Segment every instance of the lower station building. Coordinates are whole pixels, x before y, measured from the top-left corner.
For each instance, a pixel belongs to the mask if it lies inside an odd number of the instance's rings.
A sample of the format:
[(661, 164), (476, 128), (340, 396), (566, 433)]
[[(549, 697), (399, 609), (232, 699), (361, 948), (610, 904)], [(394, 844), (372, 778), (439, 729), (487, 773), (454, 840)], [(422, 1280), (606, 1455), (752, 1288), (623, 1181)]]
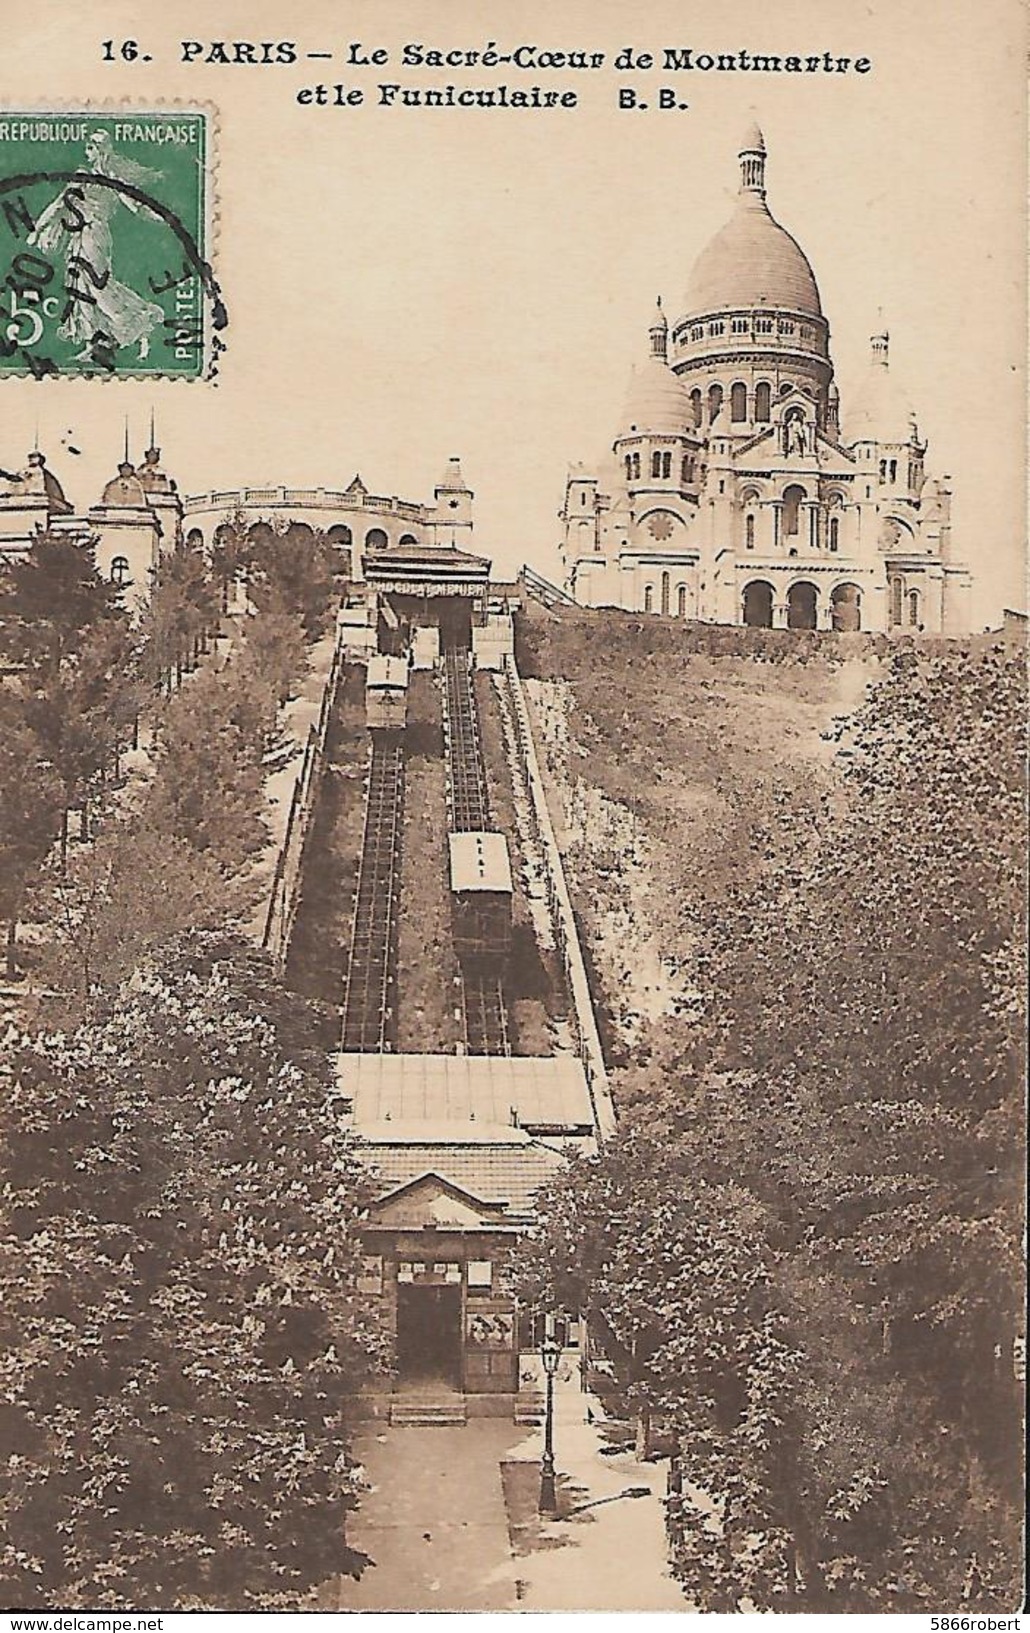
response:
[(753, 125), (740, 148), (741, 184), (734, 213), (696, 260), (681, 315), (671, 326), (659, 304), (650, 327), (649, 353), (634, 372), (610, 457), (595, 471), (580, 467), (569, 472), (561, 518), (568, 588), (578, 602), (728, 624), (844, 631), (906, 629), (959, 635), (970, 631), (970, 572), (953, 550), (949, 477), (930, 478), (915, 411), (891, 366), (887, 333), (873, 336), (866, 380), (846, 414), (835, 382), (829, 332), (814, 272), (803, 250), (772, 215), (766, 202), (764, 137)]
[[(396, 1340), (397, 1395), (419, 1385), (445, 1401), (449, 1395), (464, 1397), (461, 1410), (469, 1415), (510, 1415), (521, 1384), (520, 1353), (533, 1347), (535, 1337), (506, 1285), (505, 1264), (517, 1236), (532, 1224), (534, 1194), (559, 1172), (572, 1152), (594, 1150), (595, 1121), (582, 1063), (574, 1054), (537, 1057), (380, 1054), (341, 1054), (337, 1058), (338, 1083), (361, 1156), (376, 1177), (379, 1193), (367, 1223), (364, 1292), (380, 1301)], [(386, 1412), (391, 1403), (381, 1398), (371, 1410)]]

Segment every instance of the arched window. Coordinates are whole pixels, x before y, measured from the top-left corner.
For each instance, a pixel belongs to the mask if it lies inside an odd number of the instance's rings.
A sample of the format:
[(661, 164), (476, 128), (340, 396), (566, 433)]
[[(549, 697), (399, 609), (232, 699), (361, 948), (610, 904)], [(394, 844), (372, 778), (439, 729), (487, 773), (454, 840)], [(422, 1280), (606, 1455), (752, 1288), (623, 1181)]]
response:
[(692, 468), (692, 461), (689, 456), (684, 456), (681, 463), (681, 485), (685, 486), (689, 484), (692, 480), (693, 473)]
[(693, 422), (695, 428), (700, 428), (702, 424), (702, 394), (700, 388), (695, 388), (691, 393), (691, 402)]
[(791, 383), (784, 381), (779, 388), (779, 394), (781, 398), (785, 398), (791, 394), (793, 387)]
[(769, 422), (771, 411), (771, 388), (768, 382), (761, 382), (756, 386), (755, 397), (755, 421), (761, 423)]
[(710, 386), (708, 393), (708, 415), (709, 423), (713, 422), (721, 410), (723, 399), (723, 389), (721, 384), (716, 383)]
[(640, 481), (641, 471), (641, 461), (639, 452), (634, 452), (631, 456), (632, 467), (631, 472), (632, 479), (636, 481)]
[(746, 586), (743, 595), (743, 621), (746, 626), (758, 628), (772, 628), (773, 594), (772, 586), (764, 581), (754, 581)]
[(801, 502), (805, 497), (805, 489), (796, 484), (792, 484), (785, 489), (783, 497), (782, 514), (782, 525), (784, 536), (798, 535), (800, 523), (800, 508)]
[(369, 551), (386, 549), (388, 543), (388, 536), (382, 528), (372, 528), (367, 533), (365, 539), (365, 546)]
[(128, 558), (123, 555), (117, 555), (112, 560), (110, 570), (110, 578), (112, 583), (121, 586), (128, 582), (130, 575), (130, 566)]
[(630, 481), (632, 477), (632, 460), (630, 454), (625, 454), (625, 476), (627, 481)]
[(831, 517), (829, 524), (829, 549), (831, 553), (836, 553), (839, 549), (839, 519), (836, 517)]
[(753, 514), (748, 514), (745, 519), (745, 545), (748, 550), (753, 550), (755, 546), (755, 518)]
[(887, 460), (881, 460), (879, 469), (880, 471), (880, 480), (885, 482), (887, 473)]
[(664, 451), (662, 454), (662, 460), (661, 477), (667, 479), (671, 477), (671, 472), (672, 456), (671, 451)]
[(661, 582), (661, 610), (662, 614), (667, 616), (670, 611), (670, 575), (667, 571), (662, 573)]
[(901, 625), (903, 617), (904, 587), (904, 582), (902, 578), (896, 577), (891, 580), (891, 623), (895, 626)]
[(747, 416), (747, 397), (746, 386), (740, 382), (735, 382), (731, 388), (731, 421), (736, 422), (746, 421)]
[(889, 479), (892, 484), (897, 480), (897, 459), (891, 459), (889, 463)]
[(195, 551), (201, 551), (204, 547), (204, 541), (202, 532), (196, 528), (191, 528), (186, 536), (186, 545), (188, 549)]
[(913, 627), (918, 627), (920, 622), (920, 596), (918, 590), (913, 589), (908, 592), (908, 624)]
[(644, 592), (644, 606), (643, 610), (648, 613), (653, 612), (653, 589), (651, 585), (646, 585)]
[(684, 584), (680, 584), (677, 588), (677, 616), (681, 618), (686, 617), (687, 609), (687, 589)]
[(652, 451), (651, 468), (651, 474), (652, 478), (659, 478), (662, 473), (662, 456), (659, 450)]

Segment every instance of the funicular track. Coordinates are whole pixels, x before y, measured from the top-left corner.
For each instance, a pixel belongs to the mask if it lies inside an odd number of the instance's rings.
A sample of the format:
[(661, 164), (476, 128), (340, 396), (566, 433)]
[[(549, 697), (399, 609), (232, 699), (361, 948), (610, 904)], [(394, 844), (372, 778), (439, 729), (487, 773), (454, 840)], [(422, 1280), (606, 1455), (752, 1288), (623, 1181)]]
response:
[[(450, 831), (455, 832), (486, 832), (492, 827), (486, 772), (467, 649), (452, 647), (444, 652), (444, 720)], [(496, 971), (472, 967), (466, 963), (461, 966), (461, 998), (466, 1050), (471, 1055), (507, 1055), (511, 1053), (503, 981)]]
[(444, 666), (445, 696), (445, 728), (447, 748), (448, 792), (451, 831), (483, 831), (491, 827), (485, 767), (481, 745), (476, 705), (466, 651), (452, 648), (445, 653)]
[(397, 957), (397, 920), (404, 783), (404, 751), (399, 737), (393, 732), (373, 731), (363, 838), (354, 908), (343, 1011), (342, 1048), (344, 1052), (380, 1052), (393, 1048), (396, 1041), (396, 1006), (394, 1000)]
[(480, 973), (464, 968), (462, 972), (462, 1007), (467, 1054), (475, 1056), (511, 1054), (502, 981), (494, 973)]

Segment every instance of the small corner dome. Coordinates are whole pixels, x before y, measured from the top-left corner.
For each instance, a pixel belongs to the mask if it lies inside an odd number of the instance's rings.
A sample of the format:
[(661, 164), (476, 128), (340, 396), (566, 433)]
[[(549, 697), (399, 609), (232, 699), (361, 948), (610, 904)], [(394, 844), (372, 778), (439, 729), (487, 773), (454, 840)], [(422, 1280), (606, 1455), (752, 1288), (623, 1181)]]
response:
[(910, 397), (895, 374), (885, 365), (874, 362), (870, 367), (853, 400), (847, 419), (848, 438), (851, 442), (872, 441), (883, 444), (907, 444), (918, 437), (916, 414)]
[(633, 368), (620, 422), (620, 436), (639, 435), (650, 433), (683, 435), (690, 420), (691, 404), (687, 391), (679, 379), (661, 358), (653, 356)]
[(101, 505), (124, 508), (146, 508), (147, 500), (143, 486), (131, 462), (123, 460), (118, 469), (118, 475), (105, 485), (101, 498)]

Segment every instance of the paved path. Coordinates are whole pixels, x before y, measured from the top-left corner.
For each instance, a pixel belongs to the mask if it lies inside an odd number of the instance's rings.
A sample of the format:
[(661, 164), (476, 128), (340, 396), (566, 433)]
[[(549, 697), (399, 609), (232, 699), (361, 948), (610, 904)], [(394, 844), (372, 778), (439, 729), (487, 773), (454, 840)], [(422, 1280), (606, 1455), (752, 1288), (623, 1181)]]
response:
[(502, 1420), (474, 1419), (462, 1428), (368, 1426), (355, 1448), (373, 1488), (348, 1526), (348, 1540), (376, 1560), (358, 1584), (347, 1579), (321, 1603), (347, 1611), (684, 1611), (691, 1608), (666, 1572), (663, 1505), (666, 1463), (640, 1464), (629, 1449), (611, 1457), (599, 1424), (586, 1422), (587, 1399), (571, 1375), (556, 1390), (555, 1445), (563, 1519), (540, 1520), (536, 1513), (542, 1434)]
[(515, 1578), (499, 1467), (515, 1432), (510, 1421), (479, 1419), (462, 1428), (406, 1427), (372, 1430), (358, 1441), (356, 1450), (373, 1488), (348, 1524), (348, 1542), (376, 1560), (357, 1584), (345, 1578), (339, 1590), (338, 1609), (349, 1611), (502, 1611), (516, 1608)]

